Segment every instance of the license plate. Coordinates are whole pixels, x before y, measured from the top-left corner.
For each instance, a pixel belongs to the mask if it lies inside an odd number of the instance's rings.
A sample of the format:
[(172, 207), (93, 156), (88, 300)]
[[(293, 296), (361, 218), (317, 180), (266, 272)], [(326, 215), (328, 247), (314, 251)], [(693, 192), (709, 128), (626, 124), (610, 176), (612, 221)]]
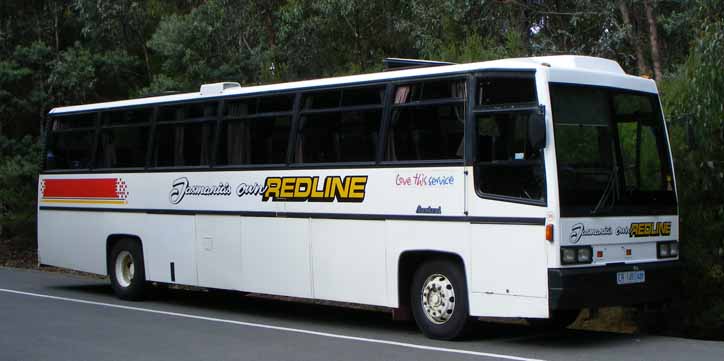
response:
[(643, 283), (645, 282), (645, 271), (630, 271), (626, 272), (617, 272), (617, 284), (620, 285), (628, 284)]

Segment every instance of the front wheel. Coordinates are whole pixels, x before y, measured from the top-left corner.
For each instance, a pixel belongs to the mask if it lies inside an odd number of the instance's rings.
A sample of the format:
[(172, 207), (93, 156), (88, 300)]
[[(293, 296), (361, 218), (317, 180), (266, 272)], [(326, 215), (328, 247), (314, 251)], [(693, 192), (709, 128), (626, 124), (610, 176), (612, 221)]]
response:
[(419, 329), (429, 338), (447, 340), (455, 339), (463, 335), (469, 323), (469, 315), (466, 283), (464, 273), (461, 267), (456, 263), (444, 260), (434, 260), (423, 263), (417, 270), (414, 275), (410, 291), (413, 316)]
[(139, 300), (143, 299), (145, 293), (146, 285), (144, 265), (142, 249), (138, 241), (130, 239), (124, 239), (119, 241), (113, 246), (109, 255), (108, 264), (108, 269), (112, 287), (116, 295), (120, 298), (126, 300)]

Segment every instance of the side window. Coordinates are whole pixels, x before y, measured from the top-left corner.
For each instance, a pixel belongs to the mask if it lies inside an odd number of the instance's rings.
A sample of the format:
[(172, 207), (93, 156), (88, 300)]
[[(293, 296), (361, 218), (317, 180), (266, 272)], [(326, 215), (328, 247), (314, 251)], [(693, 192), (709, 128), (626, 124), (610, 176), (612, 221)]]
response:
[(92, 151), (95, 135), (95, 126), (97, 117), (97, 113), (85, 113), (76, 115), (60, 116), (53, 118), (46, 149), (46, 169), (52, 170), (57, 169), (86, 169), (91, 167)]
[(531, 75), (530, 79), (511, 78), (507, 79), (502, 77), (478, 79), (478, 84), (475, 111), (477, 158), (475, 169), (476, 185), (479, 193), (487, 195), (513, 197), (538, 202), (545, 202), (545, 176), (543, 158), (543, 151), (532, 146), (529, 137), (531, 122), (536, 119), (537, 105), (534, 80)]
[(188, 104), (181, 106), (172, 106), (160, 108), (160, 114), (156, 126), (151, 157), (153, 166), (159, 167), (182, 166), (200, 166), (210, 164), (213, 138), (218, 106), (216, 102), (201, 103)]
[(145, 166), (150, 125), (153, 114), (153, 108), (143, 108), (123, 111), (106, 112), (101, 114), (101, 129), (97, 147), (95, 163), (95, 168), (116, 168), (139, 167)]
[(344, 162), (355, 162), (374, 161), (378, 144), (378, 136), (382, 115), (382, 102), (385, 91), (384, 86), (372, 86), (368, 87), (328, 90), (305, 94), (302, 100), (303, 108), (301, 112), (299, 129), (297, 135), (297, 149), (295, 149), (295, 161), (299, 163)]
[(278, 164), (285, 163), (289, 136), (294, 98), (294, 94), (242, 99), (227, 102), (225, 106), (224, 115), (219, 142), (216, 163), (218, 165)]
[(446, 79), (402, 84), (395, 87), (394, 98), (390, 120), (390, 127), (387, 134), (385, 153), (385, 159), (389, 161), (428, 160), (447, 160), (462, 159), (464, 150), (463, 138), (464, 130), (466, 92), (464, 79)]

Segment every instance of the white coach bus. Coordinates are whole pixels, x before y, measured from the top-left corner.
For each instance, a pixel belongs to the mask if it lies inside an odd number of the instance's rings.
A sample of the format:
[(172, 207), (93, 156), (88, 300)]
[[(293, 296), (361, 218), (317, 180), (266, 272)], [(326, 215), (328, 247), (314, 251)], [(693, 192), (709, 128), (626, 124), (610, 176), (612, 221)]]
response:
[(428, 337), (448, 339), (460, 336), (471, 317), (485, 316), (527, 318), (562, 325), (571, 323), (581, 308), (614, 305), (637, 305), (664, 302), (670, 297), (678, 259), (678, 222), (674, 175), (666, 128), (654, 81), (625, 74), (616, 62), (592, 57), (558, 56), (459, 64), (397, 60), (390, 63), (414, 66), (380, 73), (250, 87), (229, 83), (202, 85), (200, 92), (59, 108), (50, 111), (45, 167), (38, 185), (38, 235), (40, 263), (109, 276), (115, 293), (123, 299), (140, 299), (148, 283), (176, 284), (388, 307), (400, 318), (410, 314)]

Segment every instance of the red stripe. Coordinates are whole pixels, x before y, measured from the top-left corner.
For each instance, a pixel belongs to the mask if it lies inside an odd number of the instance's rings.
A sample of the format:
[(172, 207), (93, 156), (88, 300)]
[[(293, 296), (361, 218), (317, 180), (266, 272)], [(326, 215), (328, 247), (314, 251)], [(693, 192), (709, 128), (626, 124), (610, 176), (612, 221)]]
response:
[(88, 198), (108, 198), (119, 199), (118, 195), (116, 191), (116, 178), (96, 178), (94, 179), (44, 179), (45, 185), (43, 196), (46, 197)]

